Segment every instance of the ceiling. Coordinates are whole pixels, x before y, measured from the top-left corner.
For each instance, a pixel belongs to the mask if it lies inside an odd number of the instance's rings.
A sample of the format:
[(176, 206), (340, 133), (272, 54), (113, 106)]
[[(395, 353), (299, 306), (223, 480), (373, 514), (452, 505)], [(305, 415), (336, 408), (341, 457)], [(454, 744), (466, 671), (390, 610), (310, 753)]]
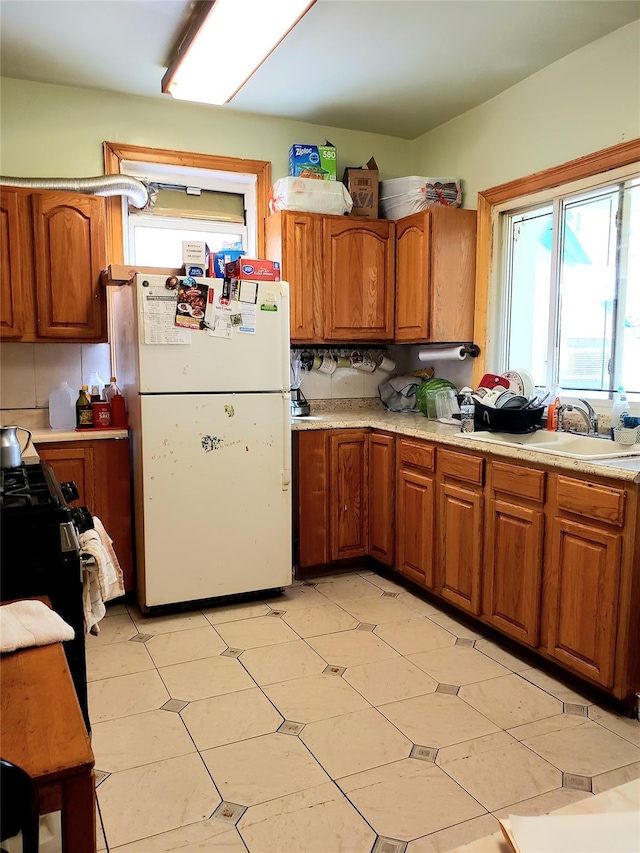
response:
[[(318, 0), (305, 17), (271, 55), (229, 105), (210, 109), (236, 110), (412, 139), (493, 97), (551, 63), (640, 17), (639, 0)], [(160, 90), (162, 76), (192, 10), (192, 2), (182, 0), (0, 0), (0, 73), (5, 77), (169, 99)], [(238, 42), (240, 50), (242, 29), (239, 25)]]

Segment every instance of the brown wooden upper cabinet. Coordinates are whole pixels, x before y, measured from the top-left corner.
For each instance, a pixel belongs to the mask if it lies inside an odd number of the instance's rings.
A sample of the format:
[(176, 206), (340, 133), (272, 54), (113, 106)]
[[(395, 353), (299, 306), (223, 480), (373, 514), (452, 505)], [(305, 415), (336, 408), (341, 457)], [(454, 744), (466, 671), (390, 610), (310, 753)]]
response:
[(338, 341), (353, 342), (389, 342), (393, 340), (394, 278), (394, 223), (384, 220), (369, 220), (280, 210), (266, 219), (266, 250), (268, 257), (281, 262), (283, 277), (290, 282), (291, 343), (309, 344)]
[(1, 309), (0, 339), (27, 342), (47, 341), (98, 342), (107, 341), (106, 308), (106, 295), (100, 283), (100, 272), (107, 266), (105, 198), (65, 192), (3, 187), (0, 191)]
[(398, 220), (396, 224), (395, 325), (395, 341), (401, 343), (454, 342), (473, 340), (473, 326), (475, 283), (476, 211), (437, 207)]

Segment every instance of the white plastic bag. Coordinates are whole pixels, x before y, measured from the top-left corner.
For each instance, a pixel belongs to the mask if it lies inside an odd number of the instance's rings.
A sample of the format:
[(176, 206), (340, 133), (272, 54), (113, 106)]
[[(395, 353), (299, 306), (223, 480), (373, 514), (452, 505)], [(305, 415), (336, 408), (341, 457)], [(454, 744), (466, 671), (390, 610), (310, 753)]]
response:
[(336, 181), (327, 181), (289, 176), (278, 180), (273, 185), (269, 202), (270, 214), (281, 210), (342, 215), (351, 211), (353, 206), (353, 202), (344, 184)]
[(380, 185), (380, 207), (384, 218), (395, 220), (423, 211), (435, 206), (460, 207), (462, 199), (460, 180), (456, 178), (441, 178), (417, 176), (408, 176), (382, 181)]

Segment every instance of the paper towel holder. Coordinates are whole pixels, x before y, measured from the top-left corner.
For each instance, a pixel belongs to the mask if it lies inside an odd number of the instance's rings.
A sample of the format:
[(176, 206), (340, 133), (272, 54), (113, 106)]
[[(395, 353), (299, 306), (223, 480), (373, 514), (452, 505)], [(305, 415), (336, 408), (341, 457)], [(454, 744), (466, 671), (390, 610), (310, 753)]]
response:
[(421, 345), (427, 352), (430, 345), (435, 349), (447, 347), (456, 348), (458, 345), (460, 348), (460, 353), (473, 358), (479, 357), (480, 351), (480, 347), (476, 344), (472, 342), (466, 343), (456, 343), (433, 342)]

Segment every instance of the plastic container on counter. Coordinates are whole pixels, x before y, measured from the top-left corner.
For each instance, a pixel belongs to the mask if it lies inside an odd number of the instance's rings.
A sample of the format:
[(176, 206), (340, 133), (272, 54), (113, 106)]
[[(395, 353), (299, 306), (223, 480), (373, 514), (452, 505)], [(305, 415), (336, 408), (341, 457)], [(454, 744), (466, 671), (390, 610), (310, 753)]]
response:
[(66, 381), (62, 381), (49, 395), (49, 422), (52, 429), (74, 429), (76, 426), (76, 413), (75, 402), (76, 398), (72, 389)]

